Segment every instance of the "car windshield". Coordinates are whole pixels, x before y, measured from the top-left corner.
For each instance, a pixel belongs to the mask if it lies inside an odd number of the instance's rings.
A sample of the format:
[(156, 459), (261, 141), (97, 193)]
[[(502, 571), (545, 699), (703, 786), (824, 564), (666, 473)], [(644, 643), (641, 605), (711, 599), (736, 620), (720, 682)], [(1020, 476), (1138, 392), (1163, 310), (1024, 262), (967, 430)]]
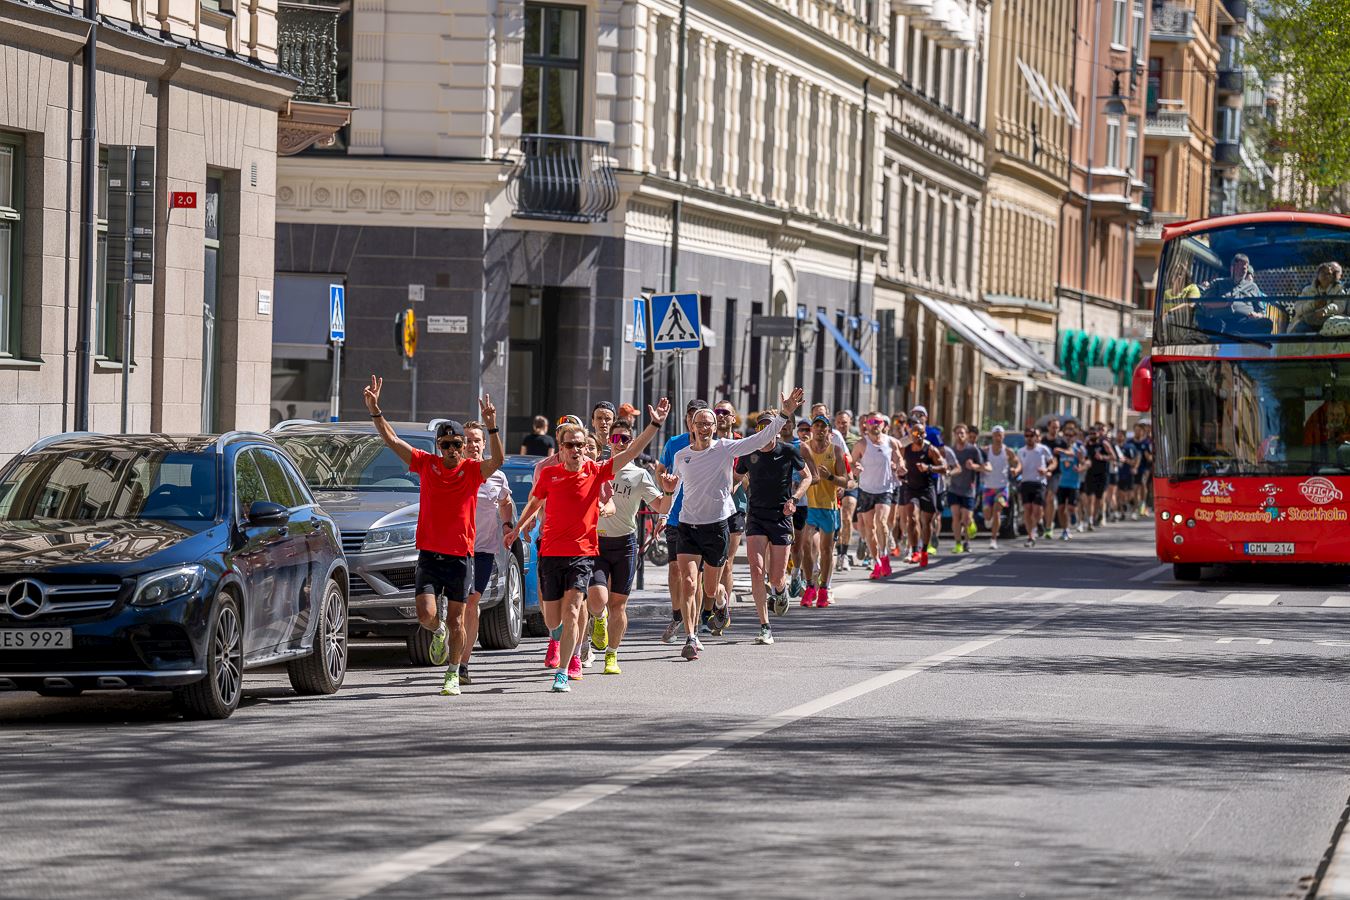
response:
[(1159, 392), (1155, 420), (1158, 437), (1157, 473), (1162, 477), (1181, 478), (1211, 475), (1272, 475), (1295, 476), (1350, 473), (1350, 360), (1307, 359), (1299, 360), (1224, 361), (1210, 360), (1155, 362), (1153, 375)]
[(107, 448), (76, 450), (52, 448), (25, 456), (14, 463), (0, 481), (0, 521), (47, 519), (74, 522), (114, 519), (133, 520), (208, 521), (217, 517), (217, 455), (213, 452), (190, 453), (130, 448)]
[(1201, 231), (1167, 242), (1159, 269), (1154, 344), (1253, 343), (1273, 346), (1280, 343), (1346, 339), (1350, 334), (1350, 289), (1344, 268), (1350, 265), (1350, 228), (1302, 223), (1264, 222)]
[[(355, 434), (329, 433), (298, 435), (279, 434), (274, 437), (295, 462), (311, 488), (317, 490), (409, 492), (419, 490), (420, 480), (376, 434)], [(428, 434), (424, 437), (400, 435), (402, 439), (416, 449), (434, 453), (432, 436)]]

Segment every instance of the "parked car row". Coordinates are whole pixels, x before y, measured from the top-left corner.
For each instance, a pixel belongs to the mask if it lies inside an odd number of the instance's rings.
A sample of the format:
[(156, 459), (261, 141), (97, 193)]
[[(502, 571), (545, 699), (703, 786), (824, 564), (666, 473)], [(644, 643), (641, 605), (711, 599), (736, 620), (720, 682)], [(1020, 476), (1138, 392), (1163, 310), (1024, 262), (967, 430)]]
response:
[[(283, 663), (296, 692), (329, 695), (340, 689), (347, 667), (349, 637), (403, 638), (414, 665), (429, 665), (429, 634), (418, 626), (413, 603), (418, 482), (369, 424), (289, 422), (266, 434), (243, 432), (195, 436), (66, 434), (43, 439), (0, 469), (0, 691), (29, 690), (48, 696), (73, 696), (89, 690), (167, 690), (185, 714), (203, 718), (227, 718), (240, 703), (246, 670)], [(485, 649), (513, 649), (525, 634), (542, 634), (532, 545), (517, 544), (498, 553), (496, 572), (482, 598), (479, 640)], [(512, 457), (504, 468), (519, 506), (530, 492), (534, 459)], [(395, 427), (405, 442), (430, 452), (434, 443), (427, 426), (407, 423)]]

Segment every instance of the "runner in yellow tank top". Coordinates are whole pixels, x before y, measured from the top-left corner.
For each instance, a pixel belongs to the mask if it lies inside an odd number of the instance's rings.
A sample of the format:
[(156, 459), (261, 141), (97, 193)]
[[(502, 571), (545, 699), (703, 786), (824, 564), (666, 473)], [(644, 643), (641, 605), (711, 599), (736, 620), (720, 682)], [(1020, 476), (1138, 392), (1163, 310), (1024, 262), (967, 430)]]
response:
[(829, 607), (832, 603), (828, 593), (834, 565), (834, 539), (841, 523), (838, 502), (840, 492), (851, 488), (852, 484), (847, 475), (843, 459), (832, 444), (830, 437), (832, 423), (825, 415), (817, 415), (812, 422), (812, 438), (802, 445), (803, 457), (811, 471), (812, 481), (807, 493), (808, 512), (802, 549), (802, 569), (808, 584), (801, 602), (802, 607)]

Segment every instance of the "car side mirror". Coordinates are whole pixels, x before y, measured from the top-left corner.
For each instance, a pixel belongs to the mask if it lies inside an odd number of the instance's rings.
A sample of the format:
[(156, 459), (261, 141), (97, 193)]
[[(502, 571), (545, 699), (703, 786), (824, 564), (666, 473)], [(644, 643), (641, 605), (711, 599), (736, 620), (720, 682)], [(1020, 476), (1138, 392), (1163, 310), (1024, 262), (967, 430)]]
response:
[(249, 507), (246, 525), (253, 527), (277, 526), (286, 524), (289, 520), (289, 509), (277, 503), (268, 501), (256, 501)]

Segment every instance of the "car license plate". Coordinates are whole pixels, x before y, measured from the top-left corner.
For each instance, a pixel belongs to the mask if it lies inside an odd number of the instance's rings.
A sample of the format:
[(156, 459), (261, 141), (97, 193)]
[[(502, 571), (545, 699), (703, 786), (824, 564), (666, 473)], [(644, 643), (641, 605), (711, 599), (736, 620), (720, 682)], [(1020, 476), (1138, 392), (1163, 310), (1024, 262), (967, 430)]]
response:
[(1244, 548), (1245, 555), (1262, 556), (1285, 556), (1294, 555), (1294, 544), (1289, 542), (1272, 543), (1268, 542), (1258, 542), (1256, 543), (1245, 543)]
[(0, 650), (71, 650), (73, 645), (71, 628), (51, 628), (49, 629), (0, 629)]

